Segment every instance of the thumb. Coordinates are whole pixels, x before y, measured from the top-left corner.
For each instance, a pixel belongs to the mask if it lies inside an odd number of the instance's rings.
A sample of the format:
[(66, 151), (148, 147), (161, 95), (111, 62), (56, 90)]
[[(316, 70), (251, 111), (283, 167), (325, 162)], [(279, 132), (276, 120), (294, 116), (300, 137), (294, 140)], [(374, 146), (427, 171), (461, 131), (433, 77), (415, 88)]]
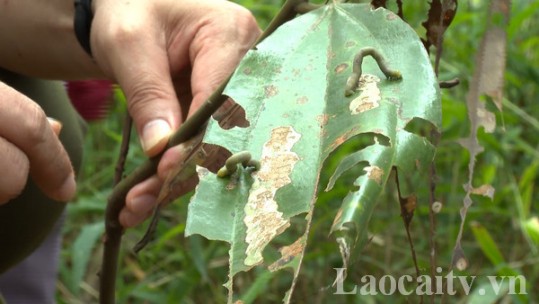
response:
[(114, 77), (124, 91), (127, 101), (129, 113), (132, 117), (144, 151), (150, 157), (154, 156), (163, 150), (172, 131), (178, 128), (181, 122), (181, 109), (172, 82), (163, 34), (158, 36), (157, 32), (153, 35), (147, 33), (148, 31), (152, 32), (155, 27), (149, 26), (140, 21), (145, 18), (129, 18), (130, 22), (119, 24), (112, 24), (98, 18), (103, 17), (98, 9), (94, 20), (95, 32), (101, 32), (101, 35), (92, 35), (92, 48), (95, 60), (106, 72)]
[[(122, 66), (118, 77), (119, 82), (123, 89), (127, 99), (129, 113), (133, 118), (144, 152), (149, 156), (154, 156), (163, 150), (171, 133), (179, 126), (181, 118), (181, 111), (168, 70), (168, 66), (166, 62), (160, 62), (155, 57), (151, 58), (146, 58), (146, 56), (138, 56), (139, 59), (134, 61), (139, 63), (126, 72)], [(129, 66), (128, 63), (123, 66)]]
[(179, 126), (181, 117), (181, 110), (171, 81), (168, 75), (168, 69), (159, 70), (154, 63), (146, 65), (141, 64), (139, 69), (122, 77), (118, 77), (127, 99), (129, 113), (133, 118), (141, 143), (143, 149), (147, 155), (151, 157), (161, 152), (165, 146), (172, 131)]

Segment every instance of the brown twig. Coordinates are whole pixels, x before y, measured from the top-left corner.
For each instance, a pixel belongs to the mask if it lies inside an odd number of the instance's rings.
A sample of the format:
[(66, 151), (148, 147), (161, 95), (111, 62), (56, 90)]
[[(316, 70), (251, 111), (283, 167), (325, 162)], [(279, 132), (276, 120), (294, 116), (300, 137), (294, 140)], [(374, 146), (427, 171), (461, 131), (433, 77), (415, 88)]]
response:
[(320, 4), (316, 4), (305, 2), (302, 3), (298, 3), (295, 7), (295, 9), (296, 13), (300, 14), (304, 14), (319, 8), (325, 5)]
[(454, 78), (454, 79), (444, 81), (440, 81), (439, 83), (439, 87), (442, 89), (449, 89), (454, 87), (460, 84), (460, 80), (458, 78)]
[[(436, 280), (435, 282), (436, 274), (436, 267), (437, 263), (436, 254), (436, 216), (434, 205), (436, 201), (436, 193), (437, 177), (436, 168), (434, 160), (433, 160), (430, 166), (429, 175), (429, 190), (430, 194), (429, 203), (429, 242), (430, 252), (429, 256), (430, 260), (430, 272), (431, 280), (434, 284), (433, 286), (437, 291)], [(431, 141), (433, 145), (437, 146), (440, 139), (440, 134), (434, 127), (431, 131)], [(430, 303), (434, 303), (435, 297), (431, 295), (430, 299)]]
[[(150, 177), (156, 172), (158, 164), (164, 152), (146, 161), (125, 178), (120, 181), (114, 188), (112, 193), (108, 199), (105, 217), (105, 233), (103, 259), (100, 277), (100, 304), (115, 304), (115, 285), (121, 239), (123, 231), (123, 228), (119, 222), (119, 213), (125, 205), (125, 200), (127, 193), (132, 187)], [(184, 122), (180, 128), (172, 135), (164, 151), (187, 140), (198, 133), (200, 129), (208, 120), (215, 111), (223, 104), (227, 97), (222, 94), (230, 78), (229, 76), (216, 90), (196, 112)], [(268, 27), (261, 35), (254, 45), (255, 46), (275, 31), (278, 27), (296, 16), (296, 6), (309, 1), (305, 0), (287, 0), (279, 12), (272, 21)]]
[(124, 172), (125, 168), (125, 164), (129, 150), (129, 142), (131, 137), (132, 123), (132, 117), (126, 112), (125, 116), (122, 134), (122, 140), (119, 155), (118, 161), (115, 170), (115, 174), (113, 182), (113, 186), (116, 186), (120, 182), (123, 177)]
[[(126, 113), (122, 133), (122, 140), (118, 160), (115, 169), (115, 173), (113, 182), (113, 186), (116, 187), (122, 180), (124, 172), (126, 159), (128, 153), (132, 127), (132, 119), (128, 112)], [(115, 285), (115, 280), (109, 281), (104, 279), (108, 274), (107, 270), (117, 268), (117, 258), (113, 259), (104, 259), (103, 267), (100, 274), (101, 282), (107, 282), (106, 286), (101, 286), (100, 300), (103, 295), (107, 295), (109, 289), (112, 290), (112, 295), (114, 295)], [(111, 249), (110, 245), (107, 254), (118, 257), (119, 251), (119, 246), (123, 229), (119, 229), (117, 233), (111, 233), (107, 232), (105, 238), (105, 246), (112, 244), (119, 244)]]
[(398, 10), (397, 13), (397, 14), (402, 20), (406, 20), (404, 18), (403, 8), (403, 4), (402, 0), (398, 0), (396, 1)]
[[(408, 240), (416, 273), (416, 277), (420, 277), (420, 272), (417, 260), (417, 257), (410, 231), (410, 226), (414, 213), (416, 206), (416, 198), (414, 195), (407, 197), (402, 196), (398, 174), (398, 168), (394, 167), (395, 178), (400, 207), (401, 207), (401, 214), (407, 235)], [(420, 299), (420, 303), (423, 303), (423, 298), (421, 295)]]

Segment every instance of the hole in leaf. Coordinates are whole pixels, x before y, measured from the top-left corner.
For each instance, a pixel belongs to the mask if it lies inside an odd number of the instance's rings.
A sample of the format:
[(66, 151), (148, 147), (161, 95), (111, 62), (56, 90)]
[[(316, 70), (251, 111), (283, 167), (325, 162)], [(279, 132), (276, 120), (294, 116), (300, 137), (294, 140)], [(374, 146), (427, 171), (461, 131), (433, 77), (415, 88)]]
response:
[(219, 169), (224, 166), (226, 160), (233, 154), (225, 148), (217, 145), (209, 144), (205, 143), (202, 148), (206, 156), (201, 164), (197, 164), (206, 168), (213, 173), (216, 174)]
[(355, 180), (360, 176), (366, 174), (364, 168), (369, 165), (368, 162), (360, 158), (356, 160), (349, 158), (355, 153), (362, 150), (367, 147), (377, 143), (384, 146), (389, 146), (390, 142), (389, 138), (383, 135), (375, 133), (364, 133), (352, 137), (336, 148), (325, 161), (321, 177), (321, 185), (328, 185), (326, 191), (331, 190), (338, 179), (343, 187), (337, 187), (339, 192), (357, 191), (359, 187), (353, 185)]
[(244, 109), (231, 98), (228, 98), (226, 102), (213, 114), (213, 118), (218, 121), (220, 127), (226, 130), (231, 129), (235, 127), (245, 128), (250, 126), (249, 122), (246, 118), (246, 114)]
[(425, 138), (426, 139), (430, 141), (431, 137), (430, 135), (433, 130), (437, 130), (436, 126), (431, 122), (422, 118), (414, 117), (412, 120), (407, 123), (404, 129), (405, 130), (409, 132)]
[(264, 249), (263, 253), (264, 259), (270, 270), (278, 270), (287, 266), (302, 254), (305, 244), (302, 238), (307, 228), (307, 221), (305, 218), (305, 214), (300, 214), (289, 219), (290, 226), (282, 233), (276, 236), (271, 241), (268, 246)]
[(304, 233), (307, 228), (307, 221), (305, 218), (305, 214), (300, 214), (289, 219), (290, 226), (281, 234), (277, 236), (273, 239), (271, 243), (275, 248), (279, 248), (290, 245), (293, 241), (299, 238)]

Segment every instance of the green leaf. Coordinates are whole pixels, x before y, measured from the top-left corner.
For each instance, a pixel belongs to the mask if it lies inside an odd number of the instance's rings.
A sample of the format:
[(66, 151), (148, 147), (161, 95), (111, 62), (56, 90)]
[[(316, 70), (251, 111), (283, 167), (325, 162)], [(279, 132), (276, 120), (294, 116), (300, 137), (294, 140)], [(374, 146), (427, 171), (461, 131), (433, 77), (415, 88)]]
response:
[(539, 218), (536, 216), (530, 218), (524, 222), (524, 227), (527, 233), (528, 234), (535, 245), (535, 246), (539, 246)]
[(257, 277), (246, 293), (242, 295), (241, 300), (243, 304), (256, 303), (256, 298), (265, 292), (267, 292), (268, 286), (271, 280), (276, 274), (273, 272), (266, 271), (257, 276)]
[[(523, 277), (519, 270), (512, 268), (508, 266), (500, 250), (491, 235), (485, 227), (479, 223), (474, 221), (471, 224), (472, 231), (482, 251), (497, 269), (497, 273), (500, 277), (502, 279), (508, 278), (508, 280), (513, 280), (513, 289), (518, 291), (522, 290), (526, 291), (526, 286), (520, 286), (522, 282), (517, 278)], [(494, 296), (492, 290), (483, 286), (482, 289), (477, 289), (478, 294), (471, 296), (474, 300), (482, 296)], [(515, 294), (515, 301), (517, 299), (523, 303), (527, 303), (528, 299), (527, 294), (522, 293)], [(490, 286), (494, 289), (494, 284)], [(501, 287), (506, 288), (505, 284)], [(489, 277), (490, 280), (493, 277)], [(504, 281), (500, 282), (504, 284)], [(484, 290), (481, 293), (480, 290)], [(495, 294), (499, 296), (499, 293)], [(525, 285), (525, 278), (524, 283)]]
[(101, 221), (96, 223), (84, 226), (75, 241), (72, 248), (72, 262), (73, 264), (70, 285), (71, 290), (76, 296), (79, 292), (80, 288), (80, 284), (83, 280), (85, 275), (89, 260), (92, 254), (92, 251), (96, 243), (104, 231), (105, 224)]
[[(229, 178), (219, 178), (204, 168), (197, 168), (200, 181), (189, 207), (185, 235), (200, 234), (210, 239), (230, 242), (229, 301), (232, 301), (232, 285), (234, 276), (264, 262), (263, 252), (270, 242), (289, 227), (291, 217), (304, 216), (307, 222), (305, 233), (289, 245), (280, 248), (281, 258), (268, 267), (273, 271), (291, 266), (297, 278), (304, 251), (317, 192), (318, 181), (324, 160), (341, 144), (360, 134), (385, 139), (353, 154), (338, 169), (331, 183), (335, 182), (338, 176), (361, 162), (369, 164), (358, 177), (353, 191), (346, 197), (331, 230), (348, 241), (342, 249), (347, 250), (357, 240), (366, 238), (366, 228), (373, 209), (393, 167), (400, 167), (405, 175), (429, 165), (435, 150), (427, 140), (404, 129), (413, 118), (425, 119), (438, 128), (441, 122), (440, 98), (436, 79), (424, 48), (414, 31), (394, 14), (383, 9), (372, 10), (370, 5), (333, 3), (296, 18), (282, 26), (243, 58), (224, 93), (244, 108), (249, 127), (223, 130), (216, 121), (210, 121), (203, 142), (224, 147), (232, 153), (248, 150), (261, 164), (260, 170), (240, 169)], [(345, 84), (352, 71), (354, 56), (364, 47), (372, 47), (384, 56), (391, 69), (399, 70), (404, 78), (399, 81), (388, 80), (371, 57), (364, 58), (359, 89), (349, 97), (345, 97)], [(293, 286), (285, 298), (286, 303), (289, 299)]]
[(469, 295), (467, 303), (470, 304), (495, 303), (496, 303), (507, 294), (509, 288), (509, 284), (508, 280), (504, 280), (500, 282), (496, 286), (491, 283), (493, 282), (485, 282), (478, 286), (479, 287), (474, 288), (473, 292)]
[(491, 235), (488, 231), (484, 226), (477, 222), (472, 222), (471, 225), (472, 231), (480, 247), (485, 255), (486, 255), (493, 265), (498, 266), (505, 264), (505, 260), (501, 252), (493, 239)]

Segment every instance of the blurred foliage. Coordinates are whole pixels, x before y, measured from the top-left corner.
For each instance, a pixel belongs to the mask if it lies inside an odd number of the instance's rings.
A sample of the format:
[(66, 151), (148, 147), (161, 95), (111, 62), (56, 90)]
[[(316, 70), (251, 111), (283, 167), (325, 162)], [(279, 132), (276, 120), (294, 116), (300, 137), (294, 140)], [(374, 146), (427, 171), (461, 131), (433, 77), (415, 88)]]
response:
[[(535, 188), (539, 163), (539, 38), (539, 1), (522, 0), (513, 2), (508, 30), (508, 51), (504, 107), (503, 112), (497, 112), (490, 100), (485, 100), (489, 109), (496, 112), (498, 127), (493, 134), (479, 133), (479, 140), (486, 150), (477, 158), (474, 185), (490, 184), (497, 190), (493, 201), (477, 196), (469, 211), (462, 245), (471, 266), (457, 275), (477, 276), (477, 283), (468, 301), (477, 301), (477, 291), (488, 275), (522, 274), (527, 280), (527, 301), (538, 302), (539, 270), (539, 196)], [(128, 251), (143, 234), (146, 225), (127, 231), (124, 236), (118, 283), (118, 303), (221, 303), (226, 301), (226, 289), (218, 283), (227, 280), (228, 247), (225, 243), (211, 242), (199, 237), (183, 238), (188, 197), (184, 197), (166, 208), (157, 231), (158, 239), (136, 257)], [(437, 182), (436, 197), (444, 206), (436, 218), (436, 235), (437, 263), (445, 273), (449, 270), (452, 252), (460, 221), (459, 211), (464, 194), (463, 186), (467, 177), (468, 154), (456, 141), (469, 132), (465, 99), (474, 66), (474, 55), (485, 27), (488, 1), (460, 1), (457, 14), (445, 37), (443, 57), (440, 68), (440, 80), (459, 78), (462, 83), (455, 88), (443, 91), (443, 130), (436, 157)], [(115, 106), (106, 120), (91, 125), (86, 142), (86, 155), (79, 182), (78, 200), (69, 205), (58, 288), (58, 303), (96, 303), (98, 274), (102, 250), (98, 235), (111, 185), (120, 142), (125, 100), (117, 93)], [(344, 175), (331, 192), (320, 191), (303, 266), (293, 299), (297, 303), (387, 303), (419, 302), (417, 296), (374, 296), (334, 295), (331, 286), (336, 276), (334, 268), (343, 266), (337, 246), (328, 235), (333, 220), (352, 177)], [(395, 189), (388, 187), (382, 196), (371, 220), (370, 231), (371, 240), (349, 272), (343, 288), (348, 292), (365, 274), (374, 276), (415, 274)], [(256, 272), (237, 279), (238, 291), (248, 303), (276, 303), (289, 285), (292, 275), (285, 272), (257, 276)], [(425, 187), (419, 194), (418, 206), (410, 228), (421, 272), (426, 275), (429, 270), (429, 256), (428, 181), (424, 181)], [(404, 1), (404, 17), (420, 36), (425, 35), (421, 23), (426, 17), (428, 6), (427, 1)], [(263, 28), (281, 5), (281, 1), (263, 0), (236, 1), (252, 10)], [(342, 157), (357, 149), (352, 142), (336, 151), (326, 163), (320, 185), (324, 185)], [(133, 135), (127, 172), (144, 160), (137, 139)], [(448, 303), (467, 301), (461, 292), (454, 296), (444, 296)], [(242, 280), (252, 286), (249, 290), (242, 289)], [(510, 296), (509, 301), (519, 303), (520, 298)]]

